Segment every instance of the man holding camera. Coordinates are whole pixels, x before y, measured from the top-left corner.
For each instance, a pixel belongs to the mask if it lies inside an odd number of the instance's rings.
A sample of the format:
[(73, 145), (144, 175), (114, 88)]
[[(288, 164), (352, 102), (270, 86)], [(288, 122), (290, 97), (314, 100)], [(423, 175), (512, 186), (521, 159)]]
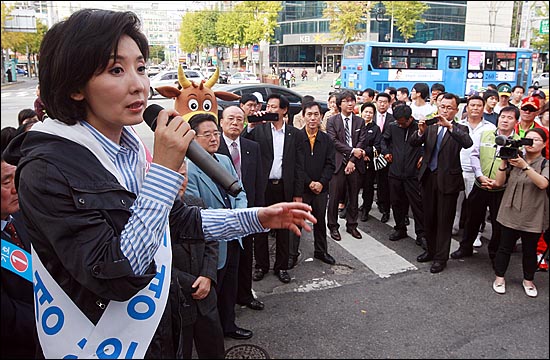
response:
[(542, 128), (545, 132), (547, 136), (546, 145), (545, 149), (542, 153), (546, 159), (550, 159), (550, 144), (548, 136), (548, 129), (542, 126), (535, 122), (535, 118), (539, 112), (541, 108), (540, 99), (536, 96), (530, 96), (523, 99), (521, 103), (520, 112), (520, 117), (519, 121), (516, 126), (515, 131), (521, 138), (525, 138), (525, 132), (532, 128)]
[(499, 246), (501, 229), (500, 225), (496, 220), (502, 197), (504, 188), (495, 186), (496, 175), (501, 163), (501, 152), (505, 153), (506, 146), (496, 145), (497, 136), (515, 140), (519, 140), (519, 136), (513, 129), (520, 116), (519, 110), (514, 106), (508, 106), (501, 109), (498, 120), (498, 126), (496, 130), (488, 130), (481, 133), (480, 137), (475, 138), (470, 160), (472, 169), (475, 175), (474, 185), (468, 197), (468, 201), (476, 206), (470, 206), (466, 216), (464, 231), (460, 244), (459, 249), (451, 254), (451, 258), (458, 259), (473, 256), (473, 244), (479, 228), (485, 217), (485, 210), (488, 205), (491, 216), (492, 233), (488, 248), (489, 258), (493, 261)]
[(460, 152), (462, 148), (468, 148), (472, 146), (473, 142), (469, 135), (467, 127), (457, 123), (458, 119), (456, 115), (458, 111), (459, 97), (451, 93), (447, 93), (443, 97), (439, 106), (439, 114), (435, 117), (437, 124), (427, 125), (428, 120), (422, 118), (418, 124), (418, 131), (411, 134), (410, 146), (424, 146), (424, 155), (418, 178), (421, 182), (424, 213), (424, 227), (426, 232), (427, 250), (416, 258), (418, 262), (433, 262), (429, 272), (436, 273), (443, 271), (446, 266), (450, 250), (451, 234), (457, 200), (459, 192), (465, 189), (460, 158)]

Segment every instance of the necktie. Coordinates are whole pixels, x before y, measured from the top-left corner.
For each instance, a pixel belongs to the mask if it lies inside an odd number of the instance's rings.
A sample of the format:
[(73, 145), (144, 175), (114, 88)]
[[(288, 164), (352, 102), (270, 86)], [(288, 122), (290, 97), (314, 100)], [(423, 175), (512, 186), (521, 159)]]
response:
[(379, 119), (379, 121), (377, 125), (379, 126), (381, 131), (383, 131), (385, 121), (384, 116), (384, 114), (380, 114)]
[(241, 161), (239, 152), (238, 145), (236, 142), (232, 142), (231, 145), (231, 149), (230, 151), (232, 159), (234, 165), (239, 178), (240, 180), (241, 178)]
[(438, 155), (440, 148), (441, 143), (445, 133), (445, 129), (444, 129), (440, 127), (439, 130), (435, 147), (432, 156), (430, 160), (429, 167), (432, 172), (436, 170), (438, 165)]
[(345, 138), (346, 144), (350, 144), (351, 135), (350, 131), (349, 120), (350, 120), (349, 118), (345, 118), (344, 120), (345, 126)]
[(20, 239), (19, 238), (15, 228), (12, 222), (9, 222), (5, 227), (4, 231), (9, 235), (13, 243), (20, 247), (20, 248), (24, 248), (24, 247)]

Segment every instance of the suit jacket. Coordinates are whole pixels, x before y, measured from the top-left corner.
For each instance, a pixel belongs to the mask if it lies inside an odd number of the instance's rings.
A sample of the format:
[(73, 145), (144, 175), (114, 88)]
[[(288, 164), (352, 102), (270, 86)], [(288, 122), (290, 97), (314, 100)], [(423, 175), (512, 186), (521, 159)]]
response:
[[(194, 323), (197, 317), (197, 310), (200, 314), (205, 315), (217, 308), (217, 299), (214, 287), (217, 281), (218, 248), (219, 246), (217, 241), (205, 241), (202, 239), (197, 239), (184, 242), (177, 244), (172, 243), (172, 249), (173, 267), (172, 271), (173, 277), (179, 286), (185, 299), (184, 306), (180, 306), (178, 313), (183, 326)], [(199, 276), (203, 276), (212, 279), (211, 290), (205, 299), (199, 300), (192, 299), (192, 285)], [(203, 208), (207, 207), (201, 199), (186, 194), (183, 198), (185, 204), (191, 206), (199, 206)]]
[(334, 144), (329, 136), (321, 130), (318, 131), (314, 144), (313, 151), (311, 151), (311, 145), (306, 131), (304, 127), (303, 131), (304, 135), (304, 142), (303, 146), (305, 150), (304, 153), (305, 174), (304, 191), (313, 193), (309, 187), (309, 184), (313, 181), (319, 181), (323, 186), (322, 192), (328, 191), (328, 186), (335, 168), (335, 149)]
[[(34, 358), (36, 350), (35, 338), (34, 299), (33, 286), (31, 282), (12, 272), (3, 268), (1, 270), (1, 334), (2, 344), (0, 352), (2, 358)], [(30, 242), (21, 218), (18, 211), (13, 217), (13, 224), (16, 230), (25, 250), (30, 253)], [(13, 243), (7, 235), (2, 231), (1, 239)]]
[(335, 174), (339, 172), (346, 164), (350, 159), (354, 162), (359, 173), (364, 174), (365, 172), (365, 167), (363, 159), (359, 159), (351, 154), (352, 148), (359, 148), (365, 150), (366, 132), (365, 121), (360, 117), (353, 114), (351, 116), (352, 121), (351, 126), (351, 131), (352, 147), (347, 144), (345, 140), (345, 133), (344, 118), (341, 113), (332, 116), (327, 121), (327, 133), (334, 143), (336, 151), (335, 156)]
[[(438, 158), (437, 180), (439, 190), (445, 194), (449, 194), (459, 192), (465, 189), (460, 158), (460, 152), (462, 148), (470, 148), (473, 144), (467, 126), (459, 124), (453, 120), (453, 132), (446, 131), (441, 143)], [(419, 146), (424, 145), (424, 154), (422, 164), (417, 178), (421, 181), (426, 173), (431, 158), (436, 145), (439, 125), (429, 125), (422, 136), (418, 136), (418, 130), (411, 134), (410, 143), (411, 146)]]
[[(264, 176), (262, 165), (261, 151), (259, 144), (253, 141), (240, 136), (241, 173), (242, 177), (241, 181), (247, 196), (248, 207), (253, 207), (264, 206), (265, 202), (264, 197), (267, 180)], [(226, 143), (222, 136), (217, 153), (223, 154), (227, 156), (231, 159), (231, 155)]]
[[(186, 193), (187, 194), (201, 198), (209, 208), (216, 209), (226, 208), (224, 199), (215, 182), (195, 164), (189, 159), (188, 166), (188, 183)], [(241, 208), (247, 208), (246, 191), (241, 191), (235, 198), (227, 193), (232, 209)], [(230, 158), (222, 154), (216, 154), (215, 157), (224, 168), (237, 178), (237, 175)], [(218, 270), (223, 268), (225, 264), (227, 255), (227, 242), (221, 241), (219, 245)]]
[[(288, 124), (285, 127), (285, 135), (283, 153), (282, 178), (284, 185), (284, 191), (285, 201), (292, 201), (293, 197), (302, 197), (304, 188), (304, 181), (303, 134), (301, 131)], [(256, 141), (261, 147), (262, 165), (265, 179), (269, 179), (269, 176), (274, 158), (273, 139), (271, 127), (271, 123), (267, 123), (256, 126), (249, 133), (245, 128), (244, 136), (249, 139)]]

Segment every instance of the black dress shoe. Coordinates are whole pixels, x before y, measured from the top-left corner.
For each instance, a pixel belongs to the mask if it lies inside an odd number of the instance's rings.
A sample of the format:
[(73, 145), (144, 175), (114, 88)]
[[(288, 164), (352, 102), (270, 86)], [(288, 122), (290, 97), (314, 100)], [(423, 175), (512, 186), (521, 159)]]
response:
[(398, 230), (396, 228), (389, 236), (389, 240), (392, 241), (396, 241), (408, 237), (406, 230), (402, 229)]
[(442, 261), (434, 261), (430, 268), (430, 272), (433, 273), (438, 273), (442, 271), (443, 271), (446, 266), (446, 262)]
[(369, 217), (369, 212), (367, 211), (362, 211), (360, 221), (364, 222), (368, 221)]
[(254, 281), (258, 281), (262, 280), (265, 274), (263, 270), (259, 269), (256, 269), (253, 274), (252, 280), (253, 279)]
[(346, 218), (346, 208), (342, 208), (344, 209), (339, 209), (338, 214), (339, 214), (339, 218), (344, 219)]
[(256, 310), (263, 310), (264, 308), (264, 303), (256, 299), (254, 299), (249, 302), (250, 303), (244, 304), (244, 305), (251, 309)]
[(253, 336), (253, 332), (250, 330), (245, 329), (241, 328), (237, 328), (235, 331), (226, 333), (224, 334), (226, 337), (230, 337), (234, 339), (240, 340), (244, 340), (249, 339)]
[(290, 256), (288, 264), (288, 269), (293, 269), (296, 265), (298, 261), (298, 257), (300, 256)]
[(389, 212), (385, 212), (387, 213), (383, 213), (383, 214), (380, 221), (383, 223), (385, 223), (389, 220), (389, 216), (390, 216)]
[(338, 230), (339, 229), (332, 229), (331, 228), (330, 233), (331, 238), (337, 241), (339, 241), (341, 240), (341, 236)]
[(355, 228), (349, 228), (345, 230), (347, 232), (353, 236), (354, 238), (358, 239), (362, 239), (362, 236), (359, 231)]
[(314, 254), (314, 258), (318, 259), (330, 265), (334, 265), (336, 263), (335, 259), (329, 254), (327, 253), (325, 254)]
[(469, 251), (463, 248), (459, 247), (460, 248), (452, 253), (451, 254), (451, 258), (455, 259), (459, 259), (472, 256), (473, 254), (473, 250), (469, 250)]
[(427, 241), (425, 237), (418, 237), (415, 242), (416, 244), (417, 245), (422, 247), (422, 249), (427, 250)]
[(433, 260), (433, 256), (428, 253), (428, 251), (426, 251), (417, 257), (417, 261), (422, 263), (431, 261)]
[(275, 273), (281, 282), (285, 283), (289, 283), (291, 280), (290, 276), (286, 270), (278, 270), (280, 271), (276, 272)]

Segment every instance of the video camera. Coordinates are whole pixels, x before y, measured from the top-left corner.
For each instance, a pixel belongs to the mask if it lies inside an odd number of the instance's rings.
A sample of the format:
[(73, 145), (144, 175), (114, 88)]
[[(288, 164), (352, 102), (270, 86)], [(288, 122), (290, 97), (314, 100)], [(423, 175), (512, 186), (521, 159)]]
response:
[(501, 147), (499, 152), (497, 156), (502, 159), (509, 159), (516, 158), (519, 154), (519, 147), (523, 146), (528, 145), (528, 146), (533, 145), (533, 139), (525, 138), (514, 140), (516, 139), (509, 138), (503, 135), (498, 135), (495, 139), (495, 143)]

